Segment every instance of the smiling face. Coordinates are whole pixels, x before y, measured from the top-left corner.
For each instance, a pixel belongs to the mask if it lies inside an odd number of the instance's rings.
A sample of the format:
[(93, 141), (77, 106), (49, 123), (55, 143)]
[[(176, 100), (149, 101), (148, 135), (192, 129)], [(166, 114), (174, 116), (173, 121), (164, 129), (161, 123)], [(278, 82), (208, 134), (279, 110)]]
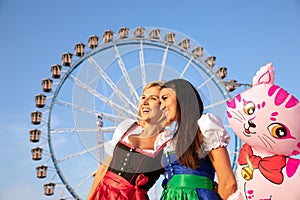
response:
[(176, 94), (174, 90), (170, 88), (163, 88), (160, 92), (160, 94), (161, 108), (165, 114), (166, 118), (167, 123), (171, 123), (177, 120), (177, 101)]
[(266, 151), (270, 153), (289, 156), (292, 155), (298, 155), (300, 152), (300, 128), (299, 124), (300, 114), (300, 105), (297, 99), (282, 88), (280, 86), (268, 84), (261, 84), (253, 87), (237, 95), (237, 96), (227, 103), (227, 110), (228, 120), (231, 127), (240, 139), (247, 143), (254, 148), (259, 149), (261, 152)]
[(140, 98), (139, 103), (139, 114), (144, 123), (152, 123), (159, 120), (162, 114), (162, 112), (160, 109), (160, 102), (159, 98), (160, 88), (159, 86), (154, 86), (156, 87), (151, 87), (144, 90), (143, 93)]

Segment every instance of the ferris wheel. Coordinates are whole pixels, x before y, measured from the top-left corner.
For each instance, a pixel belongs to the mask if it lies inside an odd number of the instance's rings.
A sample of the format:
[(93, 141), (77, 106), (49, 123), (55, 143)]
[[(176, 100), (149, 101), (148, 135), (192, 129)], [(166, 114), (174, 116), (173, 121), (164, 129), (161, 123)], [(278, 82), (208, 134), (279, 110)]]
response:
[[(30, 131), (30, 141), (35, 145), (32, 149), (32, 160), (37, 161), (36, 177), (44, 180), (44, 194), (55, 199), (86, 199), (93, 180), (93, 175), (98, 165), (103, 162), (105, 155), (104, 143), (111, 139), (116, 125), (124, 119), (138, 119), (138, 100), (143, 87), (148, 83), (157, 80), (166, 81), (175, 78), (183, 78), (188, 80), (196, 87), (202, 98), (205, 108), (205, 112), (210, 112), (222, 117), (226, 126), (226, 101), (230, 99), (230, 93), (240, 85), (233, 80), (223, 81), (227, 74), (227, 67), (217, 67), (215, 56), (211, 55), (196, 41), (177, 31), (164, 28), (140, 27), (133, 29), (121, 27), (116, 34), (111, 30), (104, 31), (102, 42), (97, 35), (91, 35), (88, 40), (88, 52), (85, 48), (85, 44), (81, 43), (75, 44), (74, 54), (67, 52), (62, 54), (62, 64), (55, 64), (51, 66), (51, 78), (42, 79), (42, 93), (35, 95), (36, 110), (31, 113), (31, 122), (33, 127)], [(234, 134), (229, 132), (231, 136), (231, 142), (228, 147), (233, 169), (235, 166), (237, 152), (240, 147), (240, 141)], [(150, 195), (150, 199), (157, 199), (155, 187)]]

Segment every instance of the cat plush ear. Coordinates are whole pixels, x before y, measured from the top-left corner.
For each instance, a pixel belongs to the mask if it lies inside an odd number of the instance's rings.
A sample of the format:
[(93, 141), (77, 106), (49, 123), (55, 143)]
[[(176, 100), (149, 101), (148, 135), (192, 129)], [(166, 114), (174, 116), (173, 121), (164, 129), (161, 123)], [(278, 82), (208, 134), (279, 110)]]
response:
[(252, 86), (253, 86), (264, 83), (273, 84), (274, 84), (274, 66), (273, 68), (272, 63), (267, 63), (266, 65), (261, 67), (259, 71), (258, 70), (256, 74), (253, 78), (252, 82)]

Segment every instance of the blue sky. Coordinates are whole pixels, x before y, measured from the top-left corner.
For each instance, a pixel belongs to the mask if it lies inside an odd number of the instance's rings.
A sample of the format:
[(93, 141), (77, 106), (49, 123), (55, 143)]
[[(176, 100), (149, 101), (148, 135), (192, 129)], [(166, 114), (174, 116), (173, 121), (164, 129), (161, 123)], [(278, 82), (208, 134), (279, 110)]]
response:
[(35, 167), (38, 165), (31, 160), (31, 152), (32, 145), (29, 141), (29, 131), (32, 127), (30, 121), (30, 113), (35, 109), (34, 96), (41, 92), (41, 80), (50, 76), (50, 66), (60, 61), (62, 52), (73, 51), (75, 43), (82, 42), (86, 43), (89, 36), (95, 34), (101, 36), (106, 29), (116, 30), (124, 26), (132, 29), (139, 26), (150, 27), (162, 27), (179, 31), (187, 35), (202, 44), (209, 53), (217, 56), (217, 64), (228, 67), (228, 76), (243, 83), (250, 83), (258, 68), (268, 62), (272, 62), (275, 68), (275, 82), (300, 99), (299, 80), (300, 68), (299, 64), (300, 30), (299, 22), (300, 16), (300, 2), (296, 0), (257, 0), (249, 1), (227, 0), (195, 1), (191, 0), (179, 1), (164, 0), (142, 1), (133, 0), (129, 1), (65, 0), (53, 0), (49, 1), (33, 0), (0, 0), (0, 42), (1, 74), (0, 85), (1, 89), (0, 120), (1, 137), (0, 144), (1, 151), (0, 200), (13, 199), (24, 199), (37, 200), (54, 198), (44, 196), (42, 186), (44, 182), (35, 177)]

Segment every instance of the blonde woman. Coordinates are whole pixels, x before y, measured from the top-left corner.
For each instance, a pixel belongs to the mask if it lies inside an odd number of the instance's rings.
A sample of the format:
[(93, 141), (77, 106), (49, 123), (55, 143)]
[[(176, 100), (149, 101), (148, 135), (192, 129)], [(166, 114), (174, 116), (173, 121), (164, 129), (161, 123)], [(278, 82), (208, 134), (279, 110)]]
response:
[[(144, 200), (149, 199), (147, 192), (155, 183), (164, 171), (164, 169), (161, 164), (162, 150), (166, 141), (163, 139), (165, 119), (160, 108), (159, 94), (162, 83), (160, 82), (152, 82), (144, 88), (139, 101), (139, 111), (140, 121), (126, 120), (119, 124), (115, 131), (114, 136), (111, 143), (115, 146), (112, 157), (108, 157), (103, 165), (98, 168), (94, 180), (88, 199), (91, 200), (129, 200)], [(105, 165), (109, 165), (108, 170)]]

